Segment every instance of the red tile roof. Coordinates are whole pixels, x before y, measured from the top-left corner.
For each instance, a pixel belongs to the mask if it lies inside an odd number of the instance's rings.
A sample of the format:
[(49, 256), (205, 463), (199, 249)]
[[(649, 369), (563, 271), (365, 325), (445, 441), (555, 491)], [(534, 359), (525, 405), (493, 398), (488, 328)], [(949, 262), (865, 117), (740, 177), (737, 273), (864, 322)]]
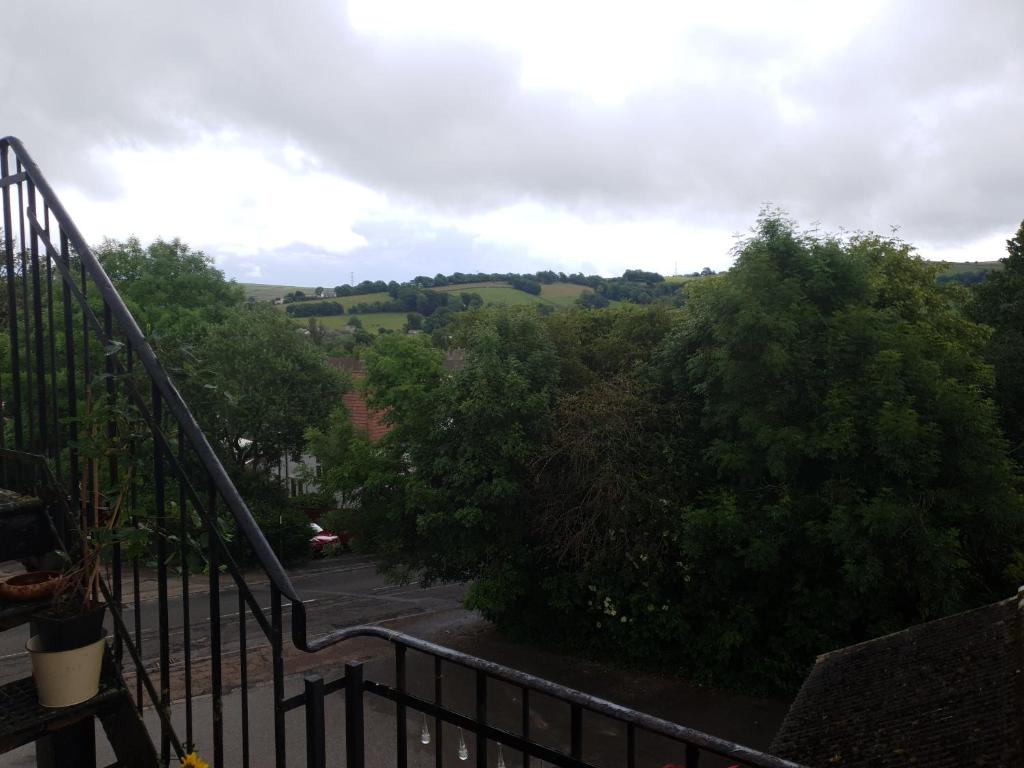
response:
[[(384, 422), (383, 413), (372, 409), (367, 405), (363, 391), (357, 385), (352, 389), (342, 395), (342, 401), (349, 413), (350, 419), (355, 428), (365, 433), (371, 442), (377, 442), (387, 434), (391, 428)], [(365, 378), (365, 369), (361, 360), (357, 358), (328, 358), (329, 364), (338, 369), (347, 372), (355, 385)]]

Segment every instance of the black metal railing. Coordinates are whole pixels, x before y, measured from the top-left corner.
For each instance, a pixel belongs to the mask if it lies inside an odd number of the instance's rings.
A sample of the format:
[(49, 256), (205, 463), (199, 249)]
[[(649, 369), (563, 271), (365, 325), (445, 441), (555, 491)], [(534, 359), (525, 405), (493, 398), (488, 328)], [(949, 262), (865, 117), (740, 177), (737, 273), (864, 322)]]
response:
[[(476, 766), (563, 766), (567, 768), (589, 768), (672, 764), (695, 768), (702, 766), (760, 766), (764, 768), (797, 768), (793, 763), (613, 703), (520, 671), (380, 627), (355, 627), (332, 634), (334, 641), (373, 636), (391, 644), (393, 669), (388, 682), (366, 679), (363, 663), (346, 663), (343, 676), (325, 681), (321, 676), (306, 676), (303, 690), (282, 702), (285, 710), (305, 709), (307, 767), (319, 768), (342, 760), (329, 761), (325, 727), (328, 696), (343, 692), (345, 732), (345, 764), (350, 768), (363, 768), (365, 760), (366, 695), (394, 705), (382, 717), (394, 731), (394, 741), (385, 755), (404, 768), (411, 762), (410, 747), (422, 749), (415, 762), (440, 767), (470, 760)], [(410, 682), (410, 657), (415, 654), (422, 673), (418, 692)], [(543, 724), (543, 738), (537, 733), (535, 722)], [(444, 739), (445, 725), (455, 740)]]
[[(478, 768), (518, 752), (522, 765), (588, 766), (584, 717), (601, 716), (618, 724), (623, 740), (622, 765), (636, 766), (640, 734), (655, 734), (676, 744), (674, 762), (695, 768), (703, 753), (741, 765), (792, 768), (792, 764), (454, 651), (374, 627), (347, 628), (316, 639), (308, 639), (306, 608), (216, 454), (118, 292), (22, 144), (12, 137), (0, 139), (0, 172), (8, 349), (0, 374), (0, 448), (43, 456), (68, 513), (85, 530), (100, 524), (117, 509), (123, 510), (125, 535), (112, 542), (102, 589), (114, 621), (113, 657), (127, 677), (135, 676), (134, 693), (139, 711), (149, 704), (159, 711), (159, 750), (164, 764), (196, 748), (216, 767), (228, 764), (225, 736), (225, 678), (235, 684), (239, 726), (230, 733), (232, 764), (267, 764), (251, 754), (249, 674), (255, 654), (268, 663), (272, 679), (274, 766), (288, 764), (286, 717), (293, 710), (305, 710), (308, 765), (327, 765), (326, 697), (344, 690), (347, 766), (361, 768), (365, 751), (380, 752), (384, 745), (364, 742), (364, 695), (394, 704), (395, 762), (403, 768), (409, 763), (407, 717), (411, 711), (435, 722), (435, 766), (443, 763), (444, 724), (473, 738)], [(394, 683), (366, 679), (359, 664), (347, 664), (344, 678), (308, 680), (302, 693), (286, 696), (284, 607), (290, 609), (290, 641), (297, 651), (313, 653), (358, 635), (382, 637), (394, 646)], [(568, 707), (567, 747), (551, 746), (531, 734), (530, 723), (539, 696)], [(489, 689), (497, 681), (518, 691), (521, 728), (502, 728), (488, 712)], [(467, 712), (449, 704), (445, 667), (471, 670), (475, 702)], [(414, 695), (406, 684), (408, 651), (428, 657), (435, 678), (432, 696)], [(196, 744), (197, 695), (210, 693), (210, 743)], [(193, 565), (201, 559), (208, 583), (202, 595), (193, 590)], [(244, 573), (236, 557), (242, 542), (257, 570)], [(205, 599), (209, 619), (194, 623), (194, 607)], [(266, 591), (267, 608), (257, 597)]]

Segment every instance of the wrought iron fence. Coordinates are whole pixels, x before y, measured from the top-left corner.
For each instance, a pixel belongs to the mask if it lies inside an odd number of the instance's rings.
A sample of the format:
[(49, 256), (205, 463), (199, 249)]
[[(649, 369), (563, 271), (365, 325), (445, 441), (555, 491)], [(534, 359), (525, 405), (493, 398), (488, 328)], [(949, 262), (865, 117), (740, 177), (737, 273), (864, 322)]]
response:
[[(549, 682), (410, 637), (367, 626), (342, 630), (314, 640), (307, 637), (306, 608), (216, 454), (118, 292), (22, 144), (10, 136), (0, 140), (0, 169), (8, 350), (0, 378), (0, 448), (43, 456), (70, 516), (87, 529), (111, 514), (115, 494), (127, 512), (124, 527), (132, 536), (114, 541), (102, 589), (114, 621), (113, 659), (134, 682), (135, 699), (140, 712), (148, 703), (159, 711), (159, 750), (164, 765), (197, 747), (217, 766), (225, 765), (225, 658), (232, 658), (240, 727), (231, 737), (240, 747), (230, 755), (243, 766), (264, 762), (251, 754), (249, 672), (253, 654), (269, 657), (273, 689), (273, 763), (280, 768), (287, 765), (286, 713), (305, 710), (307, 763), (326, 766), (326, 700), (333, 693), (344, 692), (347, 766), (361, 768), (367, 751), (362, 714), (365, 694), (395, 703), (395, 755), (398, 766), (407, 765), (407, 713), (416, 712), (434, 724), (435, 765), (442, 765), (443, 723), (460, 730), (459, 758), (468, 757), (472, 740), (477, 768), (505, 761), (505, 748), (520, 755), (522, 765), (586, 766), (583, 722), (588, 713), (610, 718), (623, 728), (623, 766), (637, 766), (637, 737), (643, 733), (658, 734), (679, 744), (678, 763), (695, 768), (705, 753), (742, 765), (793, 768), (791, 763), (576, 692)], [(285, 696), (285, 605), (290, 609), (290, 642), (299, 651), (312, 653), (359, 635), (384, 638), (394, 647), (395, 683), (367, 680), (359, 664), (347, 664), (344, 676), (331, 680), (310, 678), (301, 694)], [(540, 742), (530, 733), (531, 698), (542, 695), (568, 707), (568, 747), (563, 750)], [(521, 728), (499, 728), (487, 714), (488, 688), (496, 680), (520, 690)], [(445, 701), (443, 666), (472, 670), (476, 697), (472, 712), (460, 712)], [(433, 697), (414, 696), (405, 684), (407, 651), (429, 655), (436, 673)], [(208, 665), (212, 743), (196, 745), (197, 663)], [(235, 555), (237, 541), (244, 541), (267, 584), (270, 607), (263, 607)], [(183, 711), (180, 730), (171, 724), (172, 677), (182, 680), (173, 692)], [(192, 621), (197, 601), (205, 601), (209, 618), (204, 627)], [(205, 595), (192, 594), (195, 578), (207, 579)], [(150, 585), (155, 585), (156, 616), (148, 612)], [(191, 573), (196, 558), (203, 558), (205, 576)]]

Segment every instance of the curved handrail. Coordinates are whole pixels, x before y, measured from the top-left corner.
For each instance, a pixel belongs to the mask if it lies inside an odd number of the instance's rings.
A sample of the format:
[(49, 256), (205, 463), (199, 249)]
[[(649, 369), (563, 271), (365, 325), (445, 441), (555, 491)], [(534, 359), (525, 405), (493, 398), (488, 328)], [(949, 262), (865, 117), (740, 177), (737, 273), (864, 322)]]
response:
[(803, 768), (799, 764), (740, 745), (612, 702), (491, 661), (486, 660), (412, 636), (378, 626), (363, 625), (337, 630), (328, 634), (317, 645), (322, 647), (358, 637), (374, 637), (396, 645), (401, 645), (473, 670), (480, 671), (493, 678), (548, 695), (557, 699), (578, 705), (587, 710), (640, 728), (647, 731), (696, 746), (724, 757), (761, 768)]

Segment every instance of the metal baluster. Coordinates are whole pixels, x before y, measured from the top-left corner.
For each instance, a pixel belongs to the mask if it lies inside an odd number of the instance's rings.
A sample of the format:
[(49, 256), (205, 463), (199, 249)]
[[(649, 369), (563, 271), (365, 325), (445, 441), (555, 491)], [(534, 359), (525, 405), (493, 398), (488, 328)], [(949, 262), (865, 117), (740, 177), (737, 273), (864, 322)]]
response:
[(213, 740), (213, 761), (215, 768), (220, 768), (223, 764), (223, 732), (221, 646), (221, 620), (219, 583), (220, 555), (220, 544), (217, 538), (215, 525), (216, 515), (216, 491), (211, 483), (209, 490), (207, 524), (209, 548), (209, 614), (210, 628)]
[[(442, 659), (438, 656), (434, 656), (434, 700), (436, 705), (440, 708), (443, 703), (443, 688)], [(443, 724), (439, 714), (434, 717), (435, 739), (435, 768), (442, 768), (443, 760)]]
[(56, 476), (58, 483), (63, 480), (62, 442), (61, 438), (60, 419), (58, 396), (57, 363), (55, 335), (55, 324), (53, 300), (53, 267), (51, 259), (51, 248), (49, 244), (53, 242), (50, 227), (50, 209), (45, 200), (43, 204), (44, 218), (44, 231), (46, 238), (47, 247), (45, 251), (46, 275), (46, 294), (48, 327), (48, 349), (50, 361), (50, 399), (53, 422), (54, 442), (55, 448), (54, 452)]
[[(33, 407), (33, 379), (31, 349), (30, 305), (28, 295), (28, 271), (27, 256), (24, 195), (23, 190), (23, 182), (19, 182), (17, 186), (19, 217), (19, 233), (21, 268), (22, 302), (22, 314), (24, 322), (25, 364), (26, 385), (24, 390), (25, 398), (26, 413), (28, 417), (28, 447), (35, 447), (35, 425), (32, 417)], [(20, 159), (17, 163), (17, 170), (20, 174), (22, 170)], [(16, 322), (17, 315), (12, 315), (12, 322)]]
[(186, 439), (179, 425), (178, 434), (178, 463), (181, 474), (178, 480), (179, 495), (178, 500), (180, 516), (180, 528), (179, 533), (182, 603), (185, 706), (186, 730), (186, 743), (190, 751), (194, 747), (193, 734), (193, 716), (191, 662), (191, 638), (188, 539), (188, 518), (184, 471), (185, 461)]
[[(140, 569), (138, 557), (133, 557), (132, 562), (134, 616), (134, 642), (139, 658), (143, 658), (143, 647), (141, 623)], [(132, 524), (134, 528), (138, 523), (137, 514), (137, 491), (138, 485), (137, 476), (133, 474), (129, 500)], [(136, 700), (139, 713), (143, 710), (143, 679), (144, 670), (137, 666), (136, 673)], [(127, 375), (130, 380), (134, 372), (134, 356), (130, 347), (127, 351)], [(137, 442), (133, 435), (130, 440), (129, 449), (133, 466), (136, 466), (137, 450)]]
[[(68, 492), (72, 499), (79, 498), (80, 469), (77, 445), (78, 437), (77, 411), (78, 397), (75, 362), (74, 334), (71, 289), (61, 277), (65, 346), (65, 356), (68, 426), (69, 454), (69, 469)], [(64, 266), (70, 270), (70, 256), (68, 239), (66, 234), (62, 229), (60, 241), (60, 257)]]
[(247, 664), (247, 646), (246, 627), (247, 621), (246, 612), (247, 608), (244, 595), (241, 589), (238, 589), (239, 640), (240, 650), (240, 695), (242, 742), (242, 762), (243, 768), (249, 768), (250, 760), (249, 751), (248, 683)]
[[(479, 725), (487, 725), (487, 674), (481, 670), (477, 670), (476, 675), (476, 720)], [(483, 732), (478, 729), (475, 740), (477, 749), (476, 762), (478, 768), (487, 768), (487, 739)]]
[[(398, 768), (406, 768), (408, 759), (407, 752), (407, 713), (406, 706), (400, 698), (396, 698), (396, 751)], [(395, 642), (395, 665), (396, 687), (399, 696), (406, 694), (406, 646)]]
[[(4, 255), (7, 283), (8, 323), (11, 357), (11, 385), (14, 415), (14, 439), (16, 448), (21, 449), (24, 445), (23, 427), (21, 405), (21, 380), (19, 338), (17, 316), (17, 297), (11, 207), (10, 185), (3, 185), (2, 192), (4, 239)], [(0, 152), (0, 177), (5, 177), (9, 175), (8, 149), (4, 148)]]
[(699, 763), (700, 753), (699, 749), (695, 744), (687, 743), (685, 752), (686, 756), (686, 768), (699, 768)]
[[(121, 611), (122, 604), (121, 563), (121, 546), (115, 539), (112, 549), (112, 554), (113, 610)], [(107, 350), (105, 356), (106, 390), (108, 406), (112, 411), (115, 406), (116, 396), (114, 377), (114, 362), (111, 351)], [(112, 317), (109, 305), (104, 301), (103, 312), (104, 332), (108, 339), (113, 339), (113, 328)], [(109, 479), (112, 489), (119, 484), (119, 469), (116, 455), (111, 455), (109, 462)], [(114, 657), (120, 663), (123, 654), (122, 639), (120, 633), (115, 632), (114, 643)], [(112, 413), (107, 422), (107, 435), (111, 446), (116, 438), (117, 428)]]
[(578, 760), (582, 759), (582, 708), (580, 704), (571, 704), (570, 729), (570, 752), (572, 757)]
[[(160, 432), (162, 421), (162, 400), (157, 384), (152, 382), (152, 416), (155, 427), (153, 439), (154, 498), (155, 502), (156, 526), (159, 646), (160, 686), (160, 705), (165, 711), (169, 711), (170, 699), (170, 684), (169, 621), (167, 583), (167, 551), (166, 542), (167, 522), (165, 492), (164, 446)], [(161, 760), (166, 766), (170, 755), (170, 740), (167, 726), (161, 720)]]
[(319, 676), (310, 676), (305, 678), (304, 684), (306, 716), (306, 726), (307, 768), (326, 768), (326, 742), (324, 700), (324, 686), (323, 679)]
[(362, 663), (345, 663), (345, 721), (346, 743), (346, 768), (364, 768), (365, 754), (364, 739), (363, 672)]
[[(82, 350), (83, 372), (83, 390), (86, 418), (90, 418), (92, 414), (92, 363), (90, 349), (90, 330), (87, 310), (83, 306), (82, 313)], [(81, 500), (81, 509), (84, 514), (84, 518), (79, 524), (91, 527), (94, 521), (94, 510), (89, 502), (89, 489), (92, 485), (93, 479), (92, 475), (93, 467), (92, 462), (86, 460), (84, 464), (83, 479), (80, 496)], [(80, 288), (83, 299), (87, 302), (88, 298), (88, 282), (86, 274), (84, 261), (80, 259), (80, 276), (81, 284)]]
[[(29, 237), (32, 281), (33, 319), (35, 327), (35, 347), (34, 354), (36, 366), (37, 405), (40, 454), (52, 457), (52, 447), (49, 441), (46, 382), (45, 347), (42, 306), (38, 235), (33, 226)], [(35, 185), (29, 179), (27, 183), (28, 201), (28, 215), (31, 225), (37, 221)]]
[(627, 743), (627, 757), (626, 768), (636, 768), (636, 739), (635, 726), (631, 723), (627, 723), (626, 729)]
[(272, 635), (271, 640), (273, 680), (274, 706), (275, 760), (277, 768), (286, 768), (286, 744), (284, 700), (283, 647), (282, 620), (282, 607), (281, 594), (276, 585), (271, 584)]
[[(530, 732), (530, 689), (523, 686), (522, 691), (521, 715), (522, 733), (524, 741), (529, 742)], [(531, 758), (528, 751), (523, 750), (522, 754), (523, 768), (529, 768)]]

